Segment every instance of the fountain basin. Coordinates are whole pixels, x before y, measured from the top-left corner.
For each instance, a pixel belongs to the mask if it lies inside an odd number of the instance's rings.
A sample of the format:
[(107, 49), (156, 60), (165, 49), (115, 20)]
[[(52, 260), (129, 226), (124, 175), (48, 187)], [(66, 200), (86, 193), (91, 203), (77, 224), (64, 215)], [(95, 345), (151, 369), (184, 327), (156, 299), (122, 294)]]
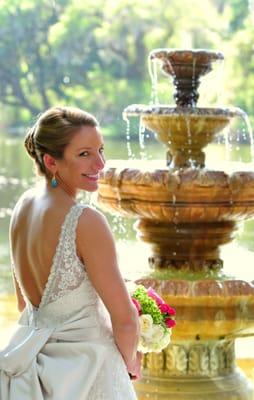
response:
[(203, 279), (193, 281), (170, 279), (159, 280), (154, 278), (137, 279), (137, 283), (142, 284), (147, 287), (152, 287), (163, 296), (164, 300), (177, 309), (177, 324), (172, 333), (172, 340), (210, 340), (230, 339), (238, 337), (242, 337), (254, 334), (254, 282), (246, 282), (242, 280), (235, 280), (225, 278), (221, 280)]
[(254, 172), (240, 171), (229, 174), (222, 171), (213, 171), (201, 169), (185, 169), (179, 170), (153, 169), (153, 163), (151, 167), (127, 168), (110, 167), (101, 172), (99, 190), (99, 201), (103, 208), (125, 216), (145, 218), (163, 222), (184, 223), (190, 223), (222, 221), (237, 221), (246, 219), (254, 216)]
[(246, 118), (245, 113), (241, 110), (237, 108), (205, 108), (171, 107), (164, 105), (147, 106), (134, 104), (126, 108), (123, 113), (124, 118), (135, 116), (141, 116), (141, 121), (143, 126), (155, 133), (156, 138), (168, 147), (167, 160), (171, 167), (178, 168), (192, 166), (204, 167), (205, 163), (205, 155), (202, 150), (212, 141), (217, 134), (225, 128), (234, 117)]
[(149, 243), (152, 251), (149, 260), (150, 266), (156, 270), (167, 269), (190, 271), (213, 271), (221, 269), (223, 265), (220, 255), (221, 246), (231, 242), (235, 235), (238, 222), (254, 216), (254, 173), (245, 171), (228, 174), (224, 172), (201, 169), (163, 170), (153, 169), (153, 162), (150, 168), (117, 168), (112, 167), (104, 170), (101, 174), (98, 195), (98, 201), (104, 210), (116, 213), (126, 217), (134, 217), (138, 218), (136, 225), (138, 236), (142, 241)]
[(174, 77), (183, 77), (184, 79), (188, 79), (198, 78), (206, 74), (212, 70), (212, 63), (216, 61), (223, 60), (224, 58), (223, 53), (216, 51), (207, 51), (203, 49), (190, 50), (180, 49), (175, 49), (159, 48), (151, 51), (149, 55), (150, 60), (158, 60), (162, 65), (162, 70), (166, 75), (170, 75)]

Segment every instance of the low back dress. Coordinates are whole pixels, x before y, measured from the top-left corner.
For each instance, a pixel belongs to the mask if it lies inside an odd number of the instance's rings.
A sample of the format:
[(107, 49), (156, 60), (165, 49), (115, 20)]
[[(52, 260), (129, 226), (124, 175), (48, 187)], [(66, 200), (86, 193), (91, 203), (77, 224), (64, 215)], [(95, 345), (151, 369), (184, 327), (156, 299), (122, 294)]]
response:
[(21, 283), (19, 284), (26, 306), (18, 321), (18, 326), (6, 348), (0, 352), (0, 400), (137, 400), (136, 396), (124, 362), (113, 338), (109, 315), (100, 298), (90, 282), (83, 263), (79, 259), (76, 252), (76, 230), (79, 217), (87, 206), (80, 204), (74, 204), (65, 217), (47, 283), (39, 306), (35, 307), (24, 294)]

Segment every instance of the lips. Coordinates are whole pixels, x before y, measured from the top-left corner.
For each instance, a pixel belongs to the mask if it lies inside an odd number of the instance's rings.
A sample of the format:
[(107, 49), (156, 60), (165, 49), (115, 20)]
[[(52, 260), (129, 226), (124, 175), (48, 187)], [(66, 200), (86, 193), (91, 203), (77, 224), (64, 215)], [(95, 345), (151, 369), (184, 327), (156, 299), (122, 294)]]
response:
[(99, 174), (82, 174), (82, 176), (84, 176), (89, 179), (93, 181), (97, 181), (99, 177)]

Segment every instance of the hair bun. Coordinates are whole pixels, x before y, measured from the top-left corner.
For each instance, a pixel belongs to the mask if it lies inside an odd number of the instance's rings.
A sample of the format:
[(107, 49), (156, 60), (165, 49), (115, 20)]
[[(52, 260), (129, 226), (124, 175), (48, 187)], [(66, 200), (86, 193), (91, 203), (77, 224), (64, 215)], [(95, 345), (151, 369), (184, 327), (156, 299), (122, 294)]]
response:
[(36, 129), (36, 127), (33, 127), (29, 129), (26, 135), (24, 143), (26, 149), (28, 153), (33, 159), (37, 160), (37, 156), (35, 147), (34, 136)]

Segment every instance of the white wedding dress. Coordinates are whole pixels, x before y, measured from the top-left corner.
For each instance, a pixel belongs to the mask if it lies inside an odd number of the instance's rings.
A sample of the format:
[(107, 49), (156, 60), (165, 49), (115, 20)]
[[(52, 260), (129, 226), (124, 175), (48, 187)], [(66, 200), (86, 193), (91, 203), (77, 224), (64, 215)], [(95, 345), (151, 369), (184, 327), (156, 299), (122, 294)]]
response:
[(109, 315), (95, 290), (89, 280), (84, 266), (79, 259), (76, 253), (76, 229), (79, 217), (86, 206), (79, 204), (75, 204), (66, 215), (62, 228), (47, 284), (40, 303), (39, 307), (34, 307), (28, 299), (23, 295), (26, 302), (26, 306), (18, 322), (18, 327), (7, 346), (0, 354), (0, 400), (135, 400), (136, 396), (125, 365), (113, 339)]

